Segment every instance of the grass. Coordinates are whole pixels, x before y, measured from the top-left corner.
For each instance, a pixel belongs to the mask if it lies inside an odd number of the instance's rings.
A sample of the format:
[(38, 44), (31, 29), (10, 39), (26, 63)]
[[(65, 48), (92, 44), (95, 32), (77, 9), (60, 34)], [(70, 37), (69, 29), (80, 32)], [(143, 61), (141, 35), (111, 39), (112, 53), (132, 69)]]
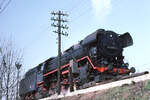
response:
[(150, 80), (147, 80), (147, 81), (135, 83), (136, 82), (132, 82), (132, 84), (124, 84), (124, 85), (120, 87), (116, 87), (111, 89), (100, 91), (95, 92), (91, 93), (83, 94), (71, 97), (67, 97), (60, 100), (150, 100)]
[(135, 83), (128, 85), (124, 85), (120, 87), (116, 87), (108, 90), (106, 93), (106, 95), (105, 95), (101, 98), (99, 99), (104, 100), (150, 100), (150, 80), (146, 80), (148, 81)]

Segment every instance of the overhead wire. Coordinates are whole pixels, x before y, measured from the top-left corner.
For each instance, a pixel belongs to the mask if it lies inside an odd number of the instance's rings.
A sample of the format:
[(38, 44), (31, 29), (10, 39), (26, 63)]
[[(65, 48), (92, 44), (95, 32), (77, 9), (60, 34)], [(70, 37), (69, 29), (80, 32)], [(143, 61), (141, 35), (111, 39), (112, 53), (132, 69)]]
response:
[[(82, 9), (85, 9), (85, 5), (87, 5), (88, 1), (86, 0), (80, 0), (82, 1), (75, 2), (73, 6), (70, 7), (72, 8), (67, 8), (66, 11), (68, 11), (69, 17), (71, 16), (71, 17), (75, 19), (73, 21), (80, 18), (80, 16), (82, 16), (90, 9), (92, 9), (90, 7), (85, 11), (82, 12)], [(70, 3), (70, 2), (66, 4), (66, 6), (71, 4)], [(79, 10), (78, 8), (82, 5), (82, 6)], [(77, 14), (77, 17), (73, 15)], [(69, 23), (72, 23), (72, 21), (69, 21)], [(73, 11), (76, 10), (75, 12)], [(72, 2), (71, 1), (71, 3), (72, 3)], [(74, 13), (73, 14), (73, 12), (74, 12)], [(81, 12), (81, 13), (80, 14), (80, 12)], [(75, 17), (76, 18), (74, 18), (74, 17)], [(70, 18), (70, 19), (71, 19), (72, 18)]]
[(38, 36), (37, 34), (38, 38), (37, 36), (36, 38), (31, 40), (28, 44), (24, 46), (25, 51), (26, 50), (39, 40), (39, 39), (43, 37), (45, 35), (41, 34), (41, 33), (45, 32), (49, 27), (49, 26), (45, 28), (39, 32), (38, 31)]
[[(73, 19), (72, 20), (70, 23), (71, 23), (80, 18), (80, 17), (85, 15), (91, 8), (89, 5), (89, 8), (84, 11), (80, 10), (83, 9), (85, 9), (85, 5), (84, 7), (85, 4), (86, 6), (88, 2), (87, 0), (82, 0), (82, 2), (81, 3), (80, 2), (78, 6), (74, 7), (73, 6), (72, 10), (69, 10), (73, 12), (73, 9), (74, 11), (76, 7), (76, 10), (80, 5), (82, 5), (82, 6), (83, 7), (75, 11), (77, 12), (75, 13), (71, 13), (70, 11), (70, 16), (71, 14)], [(75, 14), (78, 14), (76, 18), (76, 16), (72, 16)], [(83, 6), (82, 4), (84, 3), (84, 4)], [(80, 14), (80, 12), (81, 12), (81, 13)], [(74, 17), (75, 17), (75, 18), (74, 19)]]
[(89, 8), (85, 10), (85, 11), (80, 13), (78, 16), (73, 19), (71, 23), (74, 22), (83, 16), (84, 16), (88, 13), (87, 12), (91, 10), (91, 7), (89, 7)]
[[(29, 48), (31, 45), (32, 44), (38, 41), (37, 40), (40, 40), (36, 38), (37, 39), (32, 40), (29, 42), (30, 43), (24, 46), (24, 48)], [(41, 35), (38, 37), (41, 38)], [(43, 31), (38, 33), (42, 33)], [(66, 6), (67, 6), (70, 2)], [(46, 29), (48, 29), (46, 28)], [(72, 1), (71, 2), (72, 2)], [(29, 44), (30, 44), (30, 45)]]
[[(82, 4), (84, 3), (84, 5), (87, 4), (87, 0), (82, 0), (82, 3), (80, 0), (80, 3), (76, 3), (77, 4), (72, 7), (71, 8), (69, 11), (69, 12), (72, 16), (73, 13), (71, 12), (76, 9)], [(90, 7), (83, 12), (79, 13), (79, 15), (78, 16), (74, 18), (75, 19), (70, 22), (68, 23), (71, 23), (83, 16), (92, 8)], [(31, 44), (36, 43), (34, 42), (40, 39), (35, 39), (37, 40), (33, 40), (30, 42), (30, 47), (31, 45)], [(26, 47), (24, 48), (29, 47), (29, 45), (25, 46)], [(40, 35), (39, 37), (41, 38)], [(76, 5), (78, 4), (78, 6)], [(86, 2), (85, 3), (85, 1), (86, 1)], [(84, 6), (83, 5), (83, 7), (84, 7)], [(40, 33), (41, 33), (41, 32), (40, 31)], [(62, 45), (63, 45), (63, 44), (62, 43)], [(64, 48), (63, 47), (63, 49), (64, 49)]]
[[(0, 9), (0, 14), (6, 9), (12, 0), (9, 0), (4, 6), (3, 8)], [(3, 0), (3, 4), (2, 2), (1, 8), (2, 6), (3, 5), (5, 0)]]
[(3, 5), (5, 0), (2, 0), (1, 4), (0, 2), (0, 9), (1, 9)]
[[(82, 17), (86, 15), (86, 13), (88, 13), (91, 10), (91, 6), (87, 6), (88, 1), (87, 0), (82, 0), (82, 2), (78, 3), (78, 5), (77, 4), (75, 6), (73, 6), (69, 12), (70, 14), (69, 16), (70, 18), (69, 18), (68, 24), (70, 24), (70, 25), (73, 24), (75, 21), (79, 20)], [(80, 9), (77, 9), (78, 7), (82, 5), (82, 7), (80, 7)], [(73, 13), (73, 10), (76, 10), (76, 12), (75, 13)], [(73, 15), (78, 14), (76, 16)], [(71, 32), (70, 27), (69, 30)], [(86, 6), (86, 8), (85, 7)], [(84, 9), (82, 10), (82, 9)], [(88, 8), (87, 7), (88, 7)], [(86, 8), (87, 8), (87, 9)], [(85, 9), (86, 9), (86, 10)], [(70, 16), (71, 16), (71, 17)]]
[(84, 2), (88, 0), (84, 0), (80, 1), (80, 3), (78, 2), (69, 9), (69, 14), (73, 14), (71, 12), (76, 9), (81, 5), (81, 4), (86, 3)]
[[(88, 2), (84, 2), (88, 0), (83, 0), (79, 2), (75, 2), (74, 4), (76, 5), (74, 5), (70, 8), (68, 8), (68, 11), (67, 9), (69, 16), (72, 15), (72, 17), (74, 13), (72, 13), (72, 12), (84, 3), (85, 4)], [(64, 50), (63, 44), (64, 46), (63, 40), (62, 43), (62, 50)], [(65, 7), (68, 5), (71, 5), (69, 4), (72, 3), (72, 1), (68, 3), (68, 4), (67, 3)], [(76, 12), (77, 12), (77, 11), (76, 10)], [(80, 15), (81, 15), (81, 14), (80, 13)], [(69, 22), (70, 22), (70, 21), (69, 20)], [(72, 21), (71, 22), (72, 24)]]
[[(79, 2), (74, 3), (76, 4), (72, 6), (68, 11), (69, 13), (69, 17), (72, 16), (72, 20), (70, 17), (71, 22), (70, 20), (69, 23), (70, 24), (71, 24), (78, 20), (79, 19), (83, 16), (86, 15), (87, 12), (90, 11), (91, 7), (90, 6), (85, 10), (81, 10), (86, 8), (84, 7), (87, 6), (88, 1), (87, 0), (83, 0)], [(63, 45), (64, 45), (62, 41), (62, 47), (64, 51)], [(73, 16), (73, 15), (77, 14), (77, 16)], [(76, 10), (75, 13), (74, 12), (73, 14), (74, 10)], [(72, 31), (70, 29), (69, 27), (69, 31)], [(82, 6), (82, 7), (79, 6), (83, 5)], [(79, 9), (79, 7), (80, 7), (80, 8)]]

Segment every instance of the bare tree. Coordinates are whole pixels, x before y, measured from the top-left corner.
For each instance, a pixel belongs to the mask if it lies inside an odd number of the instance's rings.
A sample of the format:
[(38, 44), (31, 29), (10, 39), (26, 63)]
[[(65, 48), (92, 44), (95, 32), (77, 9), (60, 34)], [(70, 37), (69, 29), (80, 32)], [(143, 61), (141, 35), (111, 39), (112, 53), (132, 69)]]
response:
[[(3, 71), (2, 68), (3, 70), (2, 66), (3, 68), (2, 63), (2, 56), (0, 56), (0, 100), (2, 99), (2, 81)], [(1, 47), (0, 49), (0, 55), (2, 52)]]
[(1, 39), (0, 44), (0, 100), (3, 98), (5, 98), (7, 100), (15, 100), (18, 95), (18, 93), (16, 93), (17, 88), (18, 90), (17, 84), (18, 80), (17, 73), (18, 71), (16, 66), (16, 62), (19, 63), (21, 63), (22, 57), (21, 52), (20, 52), (14, 48), (11, 41), (7, 42), (8, 41), (2, 41)]

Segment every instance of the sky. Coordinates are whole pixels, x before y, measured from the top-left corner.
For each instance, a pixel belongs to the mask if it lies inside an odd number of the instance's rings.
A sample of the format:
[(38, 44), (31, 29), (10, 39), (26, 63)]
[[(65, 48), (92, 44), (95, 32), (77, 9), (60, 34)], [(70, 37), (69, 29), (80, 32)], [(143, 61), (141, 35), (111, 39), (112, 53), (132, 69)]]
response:
[[(8, 39), (12, 38), (16, 48), (21, 49), (24, 55), (23, 64), (25, 71), (36, 66), (40, 63), (44, 61), (49, 58), (57, 55), (57, 34), (52, 32), (57, 29), (51, 28), (52, 21), (50, 20), (52, 16), (51, 15), (52, 10), (56, 12), (59, 10), (69, 14), (69, 16), (64, 18), (70, 21), (65, 25), (69, 25), (69, 29), (65, 31), (69, 33), (68, 37), (62, 36), (62, 51), (77, 43), (85, 37), (100, 28), (107, 30), (111, 30), (119, 34), (122, 34), (126, 32), (129, 32), (133, 38), (134, 45), (124, 49), (123, 55), (125, 56), (125, 61), (129, 63), (130, 67), (135, 67), (138, 71), (142, 71), (150, 69), (150, 38), (150, 0), (12, 0), (8, 6), (0, 15), (0, 36), (4, 38)], [(5, 0), (5, 3), (9, 1), (10, 0)], [(0, 0), (0, 5), (2, 1), (4, 0)], [(2, 4), (1, 8), (4, 6)]]

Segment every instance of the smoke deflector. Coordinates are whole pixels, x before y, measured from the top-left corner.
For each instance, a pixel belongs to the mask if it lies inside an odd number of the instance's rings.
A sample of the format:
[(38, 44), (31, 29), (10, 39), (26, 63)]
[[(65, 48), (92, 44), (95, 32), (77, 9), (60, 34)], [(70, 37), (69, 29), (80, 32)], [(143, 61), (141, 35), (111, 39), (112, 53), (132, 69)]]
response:
[(122, 42), (122, 46), (123, 48), (133, 45), (133, 40), (131, 36), (127, 31), (125, 34), (124, 32), (124, 34), (119, 36), (119, 38), (120, 38)]

